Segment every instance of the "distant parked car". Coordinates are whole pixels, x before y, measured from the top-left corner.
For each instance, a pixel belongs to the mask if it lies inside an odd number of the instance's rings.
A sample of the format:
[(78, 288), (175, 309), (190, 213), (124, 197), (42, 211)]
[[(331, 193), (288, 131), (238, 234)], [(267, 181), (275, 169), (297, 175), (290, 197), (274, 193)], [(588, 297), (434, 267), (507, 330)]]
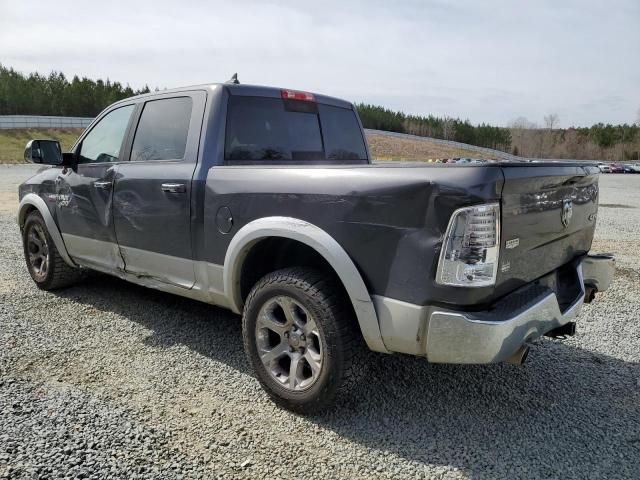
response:
[(640, 173), (640, 164), (625, 164), (624, 166), (623, 164), (624, 173)]
[(601, 173), (611, 173), (610, 167), (609, 165), (600, 163), (599, 165), (598, 163), (598, 168), (600, 169)]
[(465, 164), (472, 163), (472, 159), (470, 158), (458, 158), (460, 159), (456, 159), (455, 162), (457, 164)]
[(613, 163), (609, 165), (610, 171), (612, 173), (624, 173), (624, 169), (622, 165), (621, 164)]

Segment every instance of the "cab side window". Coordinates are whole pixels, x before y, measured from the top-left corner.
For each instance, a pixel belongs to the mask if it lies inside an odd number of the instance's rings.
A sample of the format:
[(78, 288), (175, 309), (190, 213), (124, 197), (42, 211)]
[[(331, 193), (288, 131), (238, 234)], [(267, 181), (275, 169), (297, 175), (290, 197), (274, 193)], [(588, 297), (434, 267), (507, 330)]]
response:
[(185, 152), (192, 109), (192, 99), (188, 97), (172, 98), (148, 101), (144, 106), (137, 128), (132, 148), (131, 161), (172, 160), (183, 160)]
[(130, 105), (115, 109), (102, 118), (91, 130), (83, 140), (79, 152), (79, 163), (87, 163), (117, 162), (120, 158), (120, 151), (125, 133), (131, 116), (134, 109), (134, 105)]

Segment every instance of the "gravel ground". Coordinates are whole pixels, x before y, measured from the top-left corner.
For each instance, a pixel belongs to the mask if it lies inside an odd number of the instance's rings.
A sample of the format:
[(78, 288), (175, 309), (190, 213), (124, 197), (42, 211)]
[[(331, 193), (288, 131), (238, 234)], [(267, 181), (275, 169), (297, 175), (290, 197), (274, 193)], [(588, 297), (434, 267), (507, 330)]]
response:
[(366, 384), (329, 413), (306, 419), (276, 408), (258, 386), (243, 355), (239, 318), (216, 308), (138, 287), (101, 275), (79, 286), (53, 293), (41, 292), (33, 285), (24, 267), (15, 217), (15, 187), (33, 168), (0, 166), (0, 478), (407, 478), (640, 478), (640, 329), (637, 317), (640, 300), (640, 175), (608, 175), (602, 177), (600, 222), (594, 249), (616, 253), (619, 267), (614, 286), (583, 310), (577, 336), (565, 341), (538, 340), (525, 365), (458, 366), (432, 365), (410, 357), (371, 355), (371, 374)]

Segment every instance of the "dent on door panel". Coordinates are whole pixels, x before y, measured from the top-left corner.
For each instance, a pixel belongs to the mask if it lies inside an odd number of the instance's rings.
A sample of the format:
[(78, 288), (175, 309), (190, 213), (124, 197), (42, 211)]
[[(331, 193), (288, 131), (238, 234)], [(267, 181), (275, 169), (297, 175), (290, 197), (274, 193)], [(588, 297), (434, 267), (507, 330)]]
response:
[(108, 271), (112, 269), (123, 268), (123, 263), (118, 250), (112, 218), (112, 186), (119, 165), (110, 163), (79, 164), (75, 170), (66, 167), (56, 178), (57, 191), (56, 210), (58, 223), (70, 257), (81, 264)]
[[(192, 101), (186, 136), (171, 144), (174, 149), (153, 151), (150, 157), (138, 156), (120, 165), (114, 187), (113, 218), (117, 240), (125, 263), (126, 272), (140, 278), (148, 278), (184, 288), (194, 288), (196, 278), (192, 248), (192, 217), (191, 213), (192, 179), (196, 167), (200, 132), (206, 96), (205, 91), (182, 92), (178, 97), (190, 97)], [(177, 100), (175, 95), (153, 97), (145, 103), (133, 141), (133, 149), (139, 137), (151, 147), (158, 138), (148, 134), (155, 129), (140, 130), (145, 118), (145, 113), (150, 106)], [(173, 127), (162, 123), (166, 117), (149, 112), (148, 119), (157, 120), (170, 132)], [(179, 127), (180, 136), (184, 131), (185, 125), (181, 123)], [(180, 148), (184, 141), (184, 151)]]
[(57, 191), (58, 195), (57, 206), (58, 217), (63, 232), (84, 237), (110, 242), (115, 242), (115, 238), (111, 214), (112, 198), (112, 190), (110, 186), (102, 189), (102, 184), (112, 184), (116, 174), (118, 165), (107, 164), (97, 164), (79, 165), (76, 172), (67, 167), (57, 178)]

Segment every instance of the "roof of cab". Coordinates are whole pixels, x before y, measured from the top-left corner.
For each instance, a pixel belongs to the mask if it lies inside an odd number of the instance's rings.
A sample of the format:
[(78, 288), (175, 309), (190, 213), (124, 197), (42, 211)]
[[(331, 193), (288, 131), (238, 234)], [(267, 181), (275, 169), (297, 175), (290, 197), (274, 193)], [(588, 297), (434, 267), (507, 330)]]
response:
[[(156, 91), (127, 98), (115, 103), (135, 99), (149, 98), (154, 96), (198, 90), (214, 90), (219, 87), (226, 89), (229, 94), (241, 96), (254, 96), (276, 98), (281, 98), (281, 92), (284, 88), (276, 87), (242, 84), (215, 83), (205, 84), (188, 86), (162, 90)], [(312, 92), (318, 103), (326, 104), (346, 108), (353, 108), (352, 102), (333, 97)]]
[[(264, 86), (239, 84), (221, 84), (227, 89), (231, 95), (268, 97), (273, 98), (281, 98), (281, 93), (284, 88)], [(313, 94), (316, 100), (316, 102), (346, 108), (352, 108), (352, 103), (338, 98), (320, 94), (313, 92), (308, 92)], [(294, 89), (286, 88), (287, 90), (292, 90), (296, 91), (299, 89)]]

